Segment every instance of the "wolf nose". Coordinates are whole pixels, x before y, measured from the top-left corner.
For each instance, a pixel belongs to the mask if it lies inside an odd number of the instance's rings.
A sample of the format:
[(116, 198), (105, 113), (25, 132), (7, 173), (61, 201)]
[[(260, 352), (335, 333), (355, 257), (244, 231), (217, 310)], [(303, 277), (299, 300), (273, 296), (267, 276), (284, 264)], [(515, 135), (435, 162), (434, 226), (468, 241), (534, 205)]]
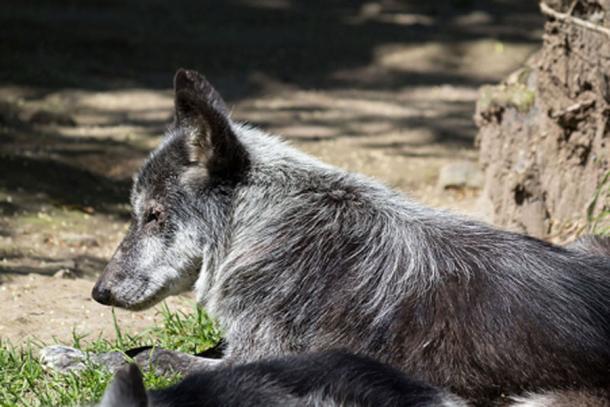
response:
[(92, 296), (94, 300), (101, 304), (106, 305), (112, 305), (113, 301), (111, 290), (102, 283), (99, 280), (95, 285), (92, 291)]

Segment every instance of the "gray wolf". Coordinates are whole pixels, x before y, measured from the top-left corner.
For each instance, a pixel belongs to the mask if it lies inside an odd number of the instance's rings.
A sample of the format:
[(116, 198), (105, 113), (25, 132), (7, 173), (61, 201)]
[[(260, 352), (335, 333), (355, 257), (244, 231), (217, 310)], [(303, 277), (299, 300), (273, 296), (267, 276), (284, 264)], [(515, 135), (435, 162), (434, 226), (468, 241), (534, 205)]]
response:
[[(269, 357), (340, 348), (369, 356), (404, 371), (413, 378), (446, 389), (482, 405), (505, 395), (552, 389), (608, 388), (610, 384), (610, 258), (554, 245), (538, 239), (498, 229), (471, 219), (423, 206), (369, 178), (327, 165), (248, 125), (232, 121), (227, 106), (213, 87), (197, 72), (181, 70), (175, 76), (175, 120), (160, 146), (153, 152), (135, 178), (131, 198), (134, 216), (129, 230), (93, 289), (93, 298), (103, 304), (137, 310), (151, 306), (167, 296), (194, 288), (199, 302), (218, 320), (228, 344), (221, 364), (230, 365)], [(204, 368), (207, 360), (194, 360), (181, 366)]]
[(164, 406), (185, 407), (189, 406), (210, 407), (233, 407), (264, 406), (269, 407), (312, 406), (347, 406), (444, 407), (465, 407), (464, 402), (455, 396), (425, 384), (408, 379), (404, 374), (397, 370), (370, 359), (339, 351), (333, 351), (284, 357), (221, 368), (191, 374), (177, 384), (165, 389), (146, 392), (140, 371), (134, 363), (117, 371), (113, 381), (106, 391), (99, 407), (159, 407)]

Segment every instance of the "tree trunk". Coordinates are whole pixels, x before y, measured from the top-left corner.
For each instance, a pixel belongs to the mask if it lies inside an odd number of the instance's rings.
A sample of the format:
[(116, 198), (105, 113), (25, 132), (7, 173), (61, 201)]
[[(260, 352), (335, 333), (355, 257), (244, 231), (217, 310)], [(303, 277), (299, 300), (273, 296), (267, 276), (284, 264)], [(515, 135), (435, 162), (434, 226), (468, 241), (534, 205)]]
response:
[(485, 175), (483, 198), (490, 204), (494, 223), (542, 238), (564, 237), (585, 231), (594, 217), (609, 209), (608, 184), (602, 185), (610, 167), (610, 0), (545, 0), (545, 14), (549, 17), (545, 25), (542, 49), (527, 62), (526, 66), (513, 74), (501, 85), (483, 87), (477, 106), (476, 121), (479, 128), (477, 139), (480, 150), (480, 162)]

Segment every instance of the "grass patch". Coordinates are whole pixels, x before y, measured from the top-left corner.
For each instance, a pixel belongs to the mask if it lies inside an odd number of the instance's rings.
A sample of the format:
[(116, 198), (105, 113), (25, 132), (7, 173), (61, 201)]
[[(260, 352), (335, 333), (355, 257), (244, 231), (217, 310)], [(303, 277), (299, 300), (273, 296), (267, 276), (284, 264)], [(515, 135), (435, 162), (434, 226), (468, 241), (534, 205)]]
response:
[[(65, 374), (45, 370), (38, 359), (39, 350), (47, 344), (32, 342), (21, 345), (16, 345), (0, 340), (0, 406), (75, 406), (90, 405), (100, 399), (106, 386), (112, 377), (111, 373), (91, 363), (86, 363), (86, 368), (82, 371)], [(196, 306), (193, 313), (172, 312), (164, 305), (161, 312), (163, 318), (161, 323), (150, 328), (140, 335), (132, 335), (122, 331), (115, 320), (116, 339), (110, 340), (99, 338), (85, 341), (86, 336), (74, 333), (71, 346), (90, 352), (122, 351), (141, 346), (150, 345), (192, 353), (201, 352), (217, 343), (220, 339), (220, 333), (213, 322), (202, 309)], [(152, 372), (144, 372), (145, 383), (148, 388), (164, 387), (178, 380), (180, 376), (164, 377), (157, 376)]]

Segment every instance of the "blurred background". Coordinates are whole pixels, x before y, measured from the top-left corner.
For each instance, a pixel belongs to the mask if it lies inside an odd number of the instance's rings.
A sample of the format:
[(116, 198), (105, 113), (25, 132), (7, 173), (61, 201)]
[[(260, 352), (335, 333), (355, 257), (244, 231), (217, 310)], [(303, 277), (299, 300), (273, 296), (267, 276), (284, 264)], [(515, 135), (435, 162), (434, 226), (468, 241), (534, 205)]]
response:
[[(477, 166), (475, 107), (481, 85), (502, 81), (541, 46), (544, 18), (533, 0), (437, 0), (433, 1), (249, 0), (172, 2), (156, 0), (8, 0), (0, 7), (0, 279), (0, 337), (18, 341), (31, 336), (67, 340), (73, 330), (113, 335), (110, 310), (92, 302), (89, 295), (93, 282), (123, 235), (129, 218), (128, 195), (131, 178), (150, 150), (156, 146), (172, 116), (172, 77), (179, 66), (199, 70), (214, 84), (232, 108), (234, 119), (253, 123), (288, 139), (292, 144), (334, 165), (371, 175), (429, 205), (446, 208), (487, 220), (486, 206), (478, 204), (482, 179)], [(155, 320), (155, 310), (142, 313), (118, 313), (118, 319), (135, 331)], [(185, 299), (171, 299), (171, 307), (191, 307)]]

